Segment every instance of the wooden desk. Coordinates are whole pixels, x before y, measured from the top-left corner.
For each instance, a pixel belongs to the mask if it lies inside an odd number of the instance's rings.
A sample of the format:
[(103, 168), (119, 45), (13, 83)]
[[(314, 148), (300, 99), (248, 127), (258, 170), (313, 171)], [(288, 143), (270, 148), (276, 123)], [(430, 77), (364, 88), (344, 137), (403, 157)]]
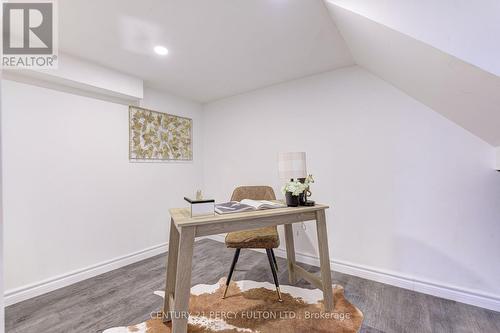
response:
[[(190, 294), (193, 248), (195, 237), (245, 230), (277, 225), (284, 225), (290, 285), (296, 283), (297, 277), (304, 278), (316, 287), (323, 290), (325, 311), (332, 311), (334, 303), (333, 298), (325, 212), (329, 206), (318, 204), (312, 207), (292, 207), (239, 213), (191, 218), (189, 208), (178, 208), (170, 209), (171, 221), (166, 281), (164, 311), (164, 321), (172, 321), (173, 333), (187, 333), (188, 306)], [(321, 270), (320, 277), (308, 272), (296, 264), (292, 224), (311, 220), (316, 220)]]

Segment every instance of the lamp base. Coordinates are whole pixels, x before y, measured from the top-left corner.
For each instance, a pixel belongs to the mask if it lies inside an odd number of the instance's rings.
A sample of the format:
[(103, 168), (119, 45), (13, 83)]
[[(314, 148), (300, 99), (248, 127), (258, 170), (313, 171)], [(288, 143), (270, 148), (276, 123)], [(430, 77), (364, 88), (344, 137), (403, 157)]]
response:
[(304, 202), (303, 206), (315, 206), (315, 202), (316, 201), (308, 200)]

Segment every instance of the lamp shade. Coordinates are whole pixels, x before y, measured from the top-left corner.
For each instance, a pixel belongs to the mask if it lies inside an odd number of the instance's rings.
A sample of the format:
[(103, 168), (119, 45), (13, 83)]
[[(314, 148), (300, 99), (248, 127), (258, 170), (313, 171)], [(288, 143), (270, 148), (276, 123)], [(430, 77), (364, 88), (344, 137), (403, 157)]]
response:
[(279, 174), (280, 178), (288, 180), (298, 178), (307, 178), (306, 161), (306, 152), (283, 152), (278, 154)]

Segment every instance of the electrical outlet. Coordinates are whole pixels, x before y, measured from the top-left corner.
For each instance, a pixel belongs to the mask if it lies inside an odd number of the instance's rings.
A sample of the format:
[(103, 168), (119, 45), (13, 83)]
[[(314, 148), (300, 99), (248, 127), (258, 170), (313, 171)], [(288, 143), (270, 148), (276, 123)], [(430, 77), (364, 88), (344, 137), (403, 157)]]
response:
[(497, 147), (496, 150), (496, 170), (499, 171), (500, 171), (500, 147)]

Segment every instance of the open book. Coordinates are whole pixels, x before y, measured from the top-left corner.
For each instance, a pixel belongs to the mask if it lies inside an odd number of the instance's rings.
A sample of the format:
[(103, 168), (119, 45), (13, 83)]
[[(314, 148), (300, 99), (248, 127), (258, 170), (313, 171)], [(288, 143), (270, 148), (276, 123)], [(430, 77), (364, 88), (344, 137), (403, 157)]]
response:
[(232, 201), (215, 205), (215, 211), (219, 214), (224, 214), (241, 212), (257, 210), (279, 208), (283, 208), (287, 206), (279, 202), (275, 202), (264, 200), (258, 200), (244, 199), (240, 202), (236, 201)]

